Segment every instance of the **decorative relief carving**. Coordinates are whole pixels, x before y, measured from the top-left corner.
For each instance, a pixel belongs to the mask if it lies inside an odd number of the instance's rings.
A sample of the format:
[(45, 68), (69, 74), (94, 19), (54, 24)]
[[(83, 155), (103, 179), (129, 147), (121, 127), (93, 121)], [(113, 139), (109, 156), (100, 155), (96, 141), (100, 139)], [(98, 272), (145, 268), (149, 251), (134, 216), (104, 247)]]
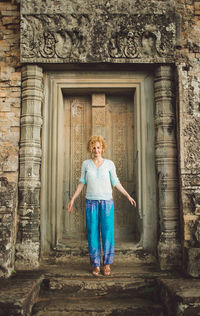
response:
[(192, 203), (194, 206), (194, 214), (200, 216), (200, 193), (196, 192), (192, 194), (191, 199), (192, 197), (192, 202), (194, 203)]
[(186, 189), (190, 188), (189, 189), (193, 187), (200, 186), (200, 176), (199, 169), (195, 170), (193, 170), (192, 174), (188, 174), (186, 173), (185, 175), (183, 172), (181, 176), (182, 186)]
[(188, 247), (199, 247), (200, 245), (200, 231), (199, 218), (200, 217), (193, 214), (186, 214), (188, 215), (184, 215), (184, 224), (185, 222), (184, 228), (184, 232), (185, 246)]
[[(131, 31), (127, 30), (124, 34), (120, 32), (113, 34), (109, 42), (109, 53), (111, 57), (116, 58), (141, 58), (146, 56), (153, 57), (157, 56), (161, 57), (166, 55), (167, 48), (166, 46), (166, 50), (162, 48), (161, 41), (161, 34), (157, 31), (152, 32), (148, 31), (141, 32), (141, 30), (137, 33), (134, 29)], [(173, 53), (171, 51), (170, 55)]]
[(155, 60), (155, 58), (172, 57), (174, 52), (175, 34), (176, 27), (172, 17), (167, 19), (162, 15), (143, 15), (113, 14), (96, 16), (94, 11), (89, 14), (51, 14), (32, 14), (21, 14), (21, 52), (22, 62), (35, 62), (40, 61), (42, 62), (72, 60), (89, 61), (100, 60), (121, 59), (150, 58)]
[(200, 217), (200, 193), (192, 187), (191, 186), (186, 189), (185, 187), (184, 189), (184, 193), (182, 197), (183, 201), (184, 221), (184, 241), (185, 247), (200, 247), (200, 227), (199, 223)]
[(101, 126), (104, 127), (106, 123), (105, 112), (105, 107), (93, 107), (92, 110), (92, 125), (93, 127), (97, 126)]
[(197, 223), (195, 235), (197, 241), (199, 246), (200, 246), (200, 225), (199, 220)]
[(84, 58), (85, 56), (85, 49), (87, 45), (88, 27), (89, 18), (85, 15), (81, 15), (77, 16), (73, 15), (63, 16), (61, 14), (57, 15), (44, 15), (30, 15), (22, 16), (21, 29), (21, 53), (22, 59), (41, 58), (47, 59), (58, 58), (65, 59), (70, 57), (75, 58), (79, 57)]
[(183, 134), (184, 136), (184, 156), (185, 168), (190, 169), (200, 169), (200, 137), (199, 139), (200, 131), (200, 123), (199, 119), (193, 117), (192, 121), (189, 121), (184, 128)]
[(115, 32), (117, 33), (113, 34), (110, 40), (108, 45), (109, 51), (109, 55), (114, 58), (133, 58), (137, 57), (139, 53), (136, 47), (137, 47), (137, 41), (139, 44), (139, 39), (136, 34), (136, 37), (134, 33), (135, 32), (129, 31), (128, 32), (124, 34), (119, 32), (120, 33)]

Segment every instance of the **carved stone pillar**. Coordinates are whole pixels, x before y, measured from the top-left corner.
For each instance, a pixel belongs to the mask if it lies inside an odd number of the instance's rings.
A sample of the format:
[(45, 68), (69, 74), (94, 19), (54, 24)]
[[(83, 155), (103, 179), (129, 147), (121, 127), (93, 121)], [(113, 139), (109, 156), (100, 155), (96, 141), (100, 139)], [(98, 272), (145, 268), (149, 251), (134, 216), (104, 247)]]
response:
[(16, 267), (22, 269), (24, 268), (29, 269), (37, 267), (39, 263), (40, 237), (40, 177), (41, 155), (41, 141), (40, 137), (42, 120), (41, 115), (42, 93), (42, 80), (43, 76), (42, 72), (42, 68), (34, 65), (30, 65), (23, 67), (22, 78), (22, 102), (21, 125), (20, 156), (19, 196), (19, 223), (16, 250)]
[(181, 248), (179, 238), (179, 200), (178, 173), (177, 156), (176, 133), (176, 127), (175, 106), (173, 88), (173, 71), (171, 66), (166, 65), (162, 65), (157, 67), (155, 75), (155, 81), (154, 85), (155, 91), (155, 103), (156, 107), (155, 124), (156, 134), (155, 145), (156, 151), (155, 153), (159, 195), (160, 229), (160, 238), (158, 246), (158, 253), (161, 270), (169, 270), (180, 265), (181, 261)]
[(95, 94), (92, 94), (92, 135), (101, 135), (104, 137), (105, 137), (105, 133), (106, 117), (105, 106), (106, 108), (106, 95), (102, 93), (103, 94), (99, 93)]

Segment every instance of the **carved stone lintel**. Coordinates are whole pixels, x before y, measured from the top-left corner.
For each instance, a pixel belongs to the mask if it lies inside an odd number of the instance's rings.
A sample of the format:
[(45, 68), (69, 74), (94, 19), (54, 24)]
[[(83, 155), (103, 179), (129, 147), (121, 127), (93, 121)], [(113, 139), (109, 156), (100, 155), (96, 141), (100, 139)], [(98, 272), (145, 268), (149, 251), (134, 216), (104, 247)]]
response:
[(156, 116), (155, 120), (156, 132), (156, 138), (155, 142), (156, 152), (156, 165), (159, 188), (159, 199), (160, 221), (161, 234), (158, 247), (158, 251), (161, 269), (168, 269), (179, 266), (181, 262), (181, 248), (178, 236), (179, 236), (179, 203), (178, 190), (177, 157), (176, 136), (175, 114), (173, 92), (173, 72), (171, 66), (164, 66), (162, 65), (157, 68), (155, 75), (155, 82), (154, 86), (155, 90)]
[[(91, 62), (124, 62), (127, 60), (136, 60), (146, 62), (163, 62), (164, 59), (174, 61), (174, 56), (176, 41), (176, 20), (174, 14), (167, 14), (170, 9), (168, 8), (164, 14), (162, 10), (158, 13), (151, 14), (147, 11), (143, 11), (138, 14), (137, 9), (133, 12), (129, 5), (126, 6), (125, 13), (115, 12), (109, 12), (105, 6), (99, 5), (98, 1), (94, 1), (93, 5), (80, 5), (76, 10), (73, 3), (73, 10), (71, 1), (61, 0), (57, 3), (53, 3), (44, 9), (38, 10), (41, 5), (41, 1), (34, 1), (34, 4), (22, 0), (21, 7), (21, 63), (36, 63)], [(66, 7), (65, 11), (62, 7)]]
[(41, 139), (40, 137), (42, 121), (41, 113), (42, 93), (42, 80), (43, 76), (41, 67), (28, 65), (23, 68), (22, 77), (22, 104), (21, 127), (20, 154), (20, 165), (19, 188), (19, 225), (16, 249), (16, 266), (21, 269), (26, 268), (33, 268), (38, 266), (39, 262), (40, 236), (40, 185), (41, 187), (40, 178), (41, 152)]

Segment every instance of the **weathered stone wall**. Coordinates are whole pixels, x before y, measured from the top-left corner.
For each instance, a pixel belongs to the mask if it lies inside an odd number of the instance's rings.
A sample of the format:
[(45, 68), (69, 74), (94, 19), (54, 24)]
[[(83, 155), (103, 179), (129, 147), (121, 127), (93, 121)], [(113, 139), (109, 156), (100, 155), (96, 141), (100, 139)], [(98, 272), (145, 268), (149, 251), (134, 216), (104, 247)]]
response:
[(177, 59), (178, 83), (177, 91), (178, 93), (177, 103), (180, 132), (178, 136), (179, 140), (180, 182), (181, 190), (181, 219), (183, 231), (183, 243), (185, 247), (185, 262), (186, 268), (189, 274), (195, 276), (200, 276), (200, 187), (200, 103), (199, 99), (200, 93), (200, 8), (200, 1), (176, 0), (176, 11), (181, 15), (181, 37), (180, 46), (177, 50)]
[(21, 82), (19, 43), (19, 6), (13, 1), (0, 2), (0, 276), (9, 276), (14, 266), (14, 252), (16, 236), (17, 206), (17, 200), (18, 166), (19, 138), (20, 130), (20, 114)]

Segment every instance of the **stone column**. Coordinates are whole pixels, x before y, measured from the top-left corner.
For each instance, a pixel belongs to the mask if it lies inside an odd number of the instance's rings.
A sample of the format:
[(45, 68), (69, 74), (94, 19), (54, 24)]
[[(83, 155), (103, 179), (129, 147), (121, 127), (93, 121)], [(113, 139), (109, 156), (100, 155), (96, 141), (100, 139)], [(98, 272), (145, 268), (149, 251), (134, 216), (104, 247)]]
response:
[(42, 94), (42, 81), (43, 77), (42, 68), (35, 65), (28, 65), (23, 67), (22, 76), (22, 101), (21, 124), (20, 155), (19, 195), (19, 205), (18, 216), (19, 222), (16, 249), (16, 268), (21, 269), (29, 269), (36, 268), (39, 263), (40, 241), (40, 186), (41, 146), (41, 128), (42, 120), (41, 116)]
[(173, 71), (171, 66), (166, 65), (162, 65), (157, 67), (155, 74), (155, 81), (154, 85), (155, 93), (155, 104), (156, 108), (155, 119), (155, 128), (156, 132), (155, 147), (156, 164), (158, 185), (159, 197), (160, 237), (158, 247), (158, 253), (161, 270), (169, 270), (179, 266), (181, 263), (181, 247), (179, 239), (179, 195), (178, 174), (177, 155), (176, 132), (176, 124), (175, 107), (173, 87)]

